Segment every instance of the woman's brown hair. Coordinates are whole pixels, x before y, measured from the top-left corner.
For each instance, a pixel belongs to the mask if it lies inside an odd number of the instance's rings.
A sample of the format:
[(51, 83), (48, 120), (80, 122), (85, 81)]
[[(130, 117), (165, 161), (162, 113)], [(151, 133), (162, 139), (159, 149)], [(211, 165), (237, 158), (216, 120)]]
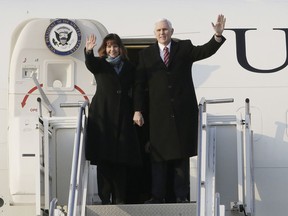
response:
[(119, 50), (121, 58), (124, 59), (128, 59), (127, 51), (122, 42), (122, 41), (118, 35), (114, 33), (109, 33), (111, 34), (106, 35), (101, 45), (98, 50), (98, 53), (100, 57), (107, 56), (106, 49), (106, 47), (109, 41), (110, 42), (117, 44), (119, 46)]

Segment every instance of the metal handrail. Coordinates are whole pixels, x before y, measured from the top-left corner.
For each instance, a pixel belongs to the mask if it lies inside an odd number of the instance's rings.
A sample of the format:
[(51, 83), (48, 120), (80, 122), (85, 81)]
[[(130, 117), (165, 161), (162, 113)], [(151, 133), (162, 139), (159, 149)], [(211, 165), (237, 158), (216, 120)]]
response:
[(206, 176), (206, 173), (202, 173), (202, 166), (206, 166), (207, 162), (208, 161), (203, 161), (202, 155), (203, 149), (202, 150), (203, 145), (206, 149), (205, 143), (206, 139), (203, 138), (202, 134), (207, 125), (206, 125), (207, 117), (205, 114), (206, 112), (206, 108), (207, 104), (228, 103), (234, 102), (234, 98), (222, 99), (207, 100), (203, 97), (200, 101), (198, 108), (199, 108), (198, 121), (198, 160), (197, 164), (198, 167), (197, 172), (198, 176), (198, 180), (197, 191), (198, 189), (197, 198), (197, 216), (206, 216), (206, 210), (207, 198), (210, 198), (215, 204), (215, 209), (213, 210), (217, 216), (219, 214), (219, 210), (220, 204), (219, 199), (219, 194), (213, 194), (213, 197), (206, 197), (206, 193), (204, 195), (201, 189), (202, 187), (206, 187), (206, 181), (202, 181), (203, 177), (205, 180)]
[(71, 173), (70, 188), (68, 204), (68, 216), (73, 216), (75, 211), (76, 206), (75, 205), (76, 196), (76, 192), (78, 188), (77, 181), (77, 177), (79, 173), (80, 172), (82, 171), (78, 169), (80, 168), (79, 163), (81, 163), (80, 157), (81, 147), (81, 136), (84, 130), (84, 134), (85, 132), (85, 123), (84, 125), (84, 129), (82, 124), (83, 122), (83, 116), (85, 116), (86, 115), (85, 110), (89, 103), (90, 102), (86, 101), (81, 105), (78, 117), (78, 121), (77, 126), (75, 138), (73, 156)]
[(57, 198), (53, 198), (50, 203), (49, 212), (49, 216), (54, 216), (54, 210), (56, 207), (56, 203), (57, 205), (58, 199)]
[[(41, 87), (38, 81), (35, 73), (33, 73), (32, 76), (32, 78), (34, 82), (37, 87), (38, 91), (40, 92), (41, 98), (42, 98), (44, 102), (44, 106), (48, 109), (50, 117), (56, 112), (54, 108), (49, 100), (47, 96)], [(38, 100), (39, 103), (41, 103), (41, 99), (40, 101)], [(41, 114), (42, 116), (42, 113)]]
[(202, 162), (201, 158), (202, 150), (202, 137), (203, 119), (203, 115), (205, 103), (205, 98), (202, 98), (199, 104), (199, 108), (198, 123), (198, 151), (197, 174), (198, 178), (197, 193), (197, 216), (200, 216), (202, 211), (201, 206), (202, 201), (201, 200), (201, 183), (202, 185), (201, 178), (201, 172)]
[(207, 100), (203, 97), (204, 98), (201, 98), (199, 105), (199, 106), (203, 107), (203, 112), (206, 112), (206, 108), (207, 104), (212, 104), (225, 103), (229, 103), (234, 102), (234, 99), (232, 98), (223, 99), (219, 99)]
[(244, 199), (245, 205), (243, 206), (243, 210), (245, 210), (245, 214), (253, 215), (254, 213), (254, 198), (253, 200), (254, 187), (253, 166), (253, 138), (252, 140), (253, 133), (251, 129), (251, 121), (250, 104), (250, 100), (246, 97), (245, 104), (245, 123), (244, 136), (243, 143), (245, 151), (244, 164), (245, 169), (244, 173), (245, 177), (244, 190)]

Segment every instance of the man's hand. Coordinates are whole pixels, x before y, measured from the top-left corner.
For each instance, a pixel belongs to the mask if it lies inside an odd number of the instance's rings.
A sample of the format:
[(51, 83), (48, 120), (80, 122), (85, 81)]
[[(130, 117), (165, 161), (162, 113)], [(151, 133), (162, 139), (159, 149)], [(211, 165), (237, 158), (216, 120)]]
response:
[(141, 112), (137, 111), (135, 111), (133, 118), (134, 123), (141, 127), (144, 123), (144, 119)]
[(223, 32), (225, 27), (226, 19), (224, 16), (225, 15), (219, 14), (215, 25), (212, 21), (212, 26), (214, 29), (216, 37), (217, 36), (221, 36)]

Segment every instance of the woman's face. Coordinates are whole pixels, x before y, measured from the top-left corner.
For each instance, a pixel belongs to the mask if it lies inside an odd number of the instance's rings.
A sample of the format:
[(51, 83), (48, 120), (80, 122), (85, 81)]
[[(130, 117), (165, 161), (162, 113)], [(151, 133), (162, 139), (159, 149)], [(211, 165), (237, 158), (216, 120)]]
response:
[(115, 42), (110, 40), (111, 41), (107, 41), (106, 50), (107, 55), (113, 58), (117, 57), (120, 53), (120, 51), (119, 47)]

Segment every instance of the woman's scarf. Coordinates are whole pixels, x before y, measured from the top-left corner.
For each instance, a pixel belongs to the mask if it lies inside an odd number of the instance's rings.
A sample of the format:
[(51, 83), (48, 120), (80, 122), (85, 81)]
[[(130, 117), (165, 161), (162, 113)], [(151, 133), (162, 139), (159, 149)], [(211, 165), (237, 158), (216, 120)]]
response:
[(106, 61), (110, 63), (112, 65), (113, 65), (114, 68), (117, 73), (118, 74), (119, 74), (121, 70), (123, 65), (123, 60), (122, 62), (121, 57), (120, 55), (114, 58), (109, 56), (106, 58)]

